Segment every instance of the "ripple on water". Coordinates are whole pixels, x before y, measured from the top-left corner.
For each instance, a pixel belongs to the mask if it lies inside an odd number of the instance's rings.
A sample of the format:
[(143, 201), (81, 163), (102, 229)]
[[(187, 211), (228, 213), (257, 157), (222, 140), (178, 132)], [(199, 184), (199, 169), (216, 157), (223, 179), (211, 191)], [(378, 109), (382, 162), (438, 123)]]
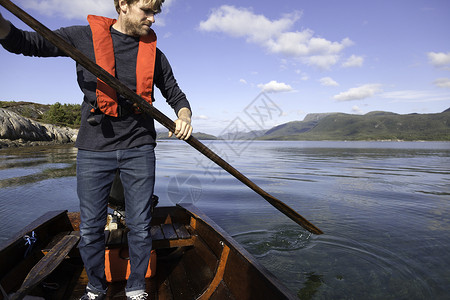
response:
[[(242, 232), (232, 235), (236, 240), (255, 256), (291, 289), (297, 292), (302, 299), (326, 299), (337, 294), (347, 294), (346, 288), (352, 287), (352, 295), (366, 296), (367, 290), (379, 290), (381, 295), (386, 295), (386, 291), (392, 290), (392, 300), (407, 295), (416, 295), (419, 299), (432, 295), (429, 277), (418, 263), (375, 244), (363, 243), (341, 236), (322, 235), (316, 236), (304, 231), (296, 226), (288, 226), (286, 227)], [(377, 299), (376, 293), (372, 299)], [(298, 268), (291, 268), (294, 264)]]
[(298, 250), (310, 246), (310, 241), (311, 233), (299, 229), (298, 226), (288, 226), (286, 227), (278, 227), (268, 230), (257, 230), (238, 233), (233, 235), (233, 238), (243, 245), (252, 253), (256, 256), (261, 257), (266, 255), (271, 251), (289, 251)]
[[(321, 235), (323, 236), (312, 236), (311, 243), (314, 248), (312, 251), (324, 251), (323, 255), (324, 269), (317, 274), (323, 274), (324, 276), (321, 280), (325, 283), (338, 288), (345, 281), (359, 282), (361, 288), (360, 295), (364, 296), (364, 289), (375, 291), (379, 289), (380, 295), (386, 294), (386, 291), (391, 291), (392, 299), (399, 299), (406, 295), (410, 296), (415, 295), (418, 299), (423, 298), (429, 298), (432, 294), (430, 287), (430, 278), (419, 263), (410, 259), (401, 253), (396, 253), (388, 249), (389, 245), (382, 246), (375, 244), (365, 242), (361, 242), (341, 236)], [(377, 293), (375, 292), (372, 298), (377, 299)], [(330, 274), (331, 268), (334, 272)], [(303, 274), (307, 278), (308, 274)], [(355, 290), (354, 294), (359, 293)]]

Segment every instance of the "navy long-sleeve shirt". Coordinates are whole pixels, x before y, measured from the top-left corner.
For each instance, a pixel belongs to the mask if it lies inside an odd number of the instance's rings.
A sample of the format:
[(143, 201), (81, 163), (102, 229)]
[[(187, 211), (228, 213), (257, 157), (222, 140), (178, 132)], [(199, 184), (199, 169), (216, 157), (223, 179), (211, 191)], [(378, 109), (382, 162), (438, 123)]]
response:
[[(84, 100), (82, 104), (81, 125), (75, 146), (80, 149), (96, 151), (108, 151), (120, 149), (128, 149), (142, 145), (155, 143), (156, 135), (153, 119), (145, 114), (131, 114), (119, 118), (105, 116), (100, 124), (95, 126), (88, 123), (87, 119), (96, 102), (96, 96), (97, 78), (83, 67), (77, 63), (76, 68), (78, 84), (84, 95)], [(116, 64), (116, 77), (131, 90), (136, 91), (136, 67), (139, 38), (124, 34), (111, 28)], [(11, 31), (7, 37), (0, 42), (5, 49), (13, 53), (41, 57), (68, 56), (35, 32), (22, 31), (11, 25)], [(158, 87), (169, 105), (173, 108), (176, 114), (183, 107), (190, 108), (188, 100), (177, 84), (170, 65), (164, 54), (157, 48), (154, 78), (154, 86)], [(71, 26), (54, 31), (60, 36), (86, 55), (90, 59), (95, 62), (95, 57), (92, 39), (92, 33), (89, 26)], [(118, 95), (119, 104), (128, 101)], [(49, 83), (49, 88), (58, 82)]]

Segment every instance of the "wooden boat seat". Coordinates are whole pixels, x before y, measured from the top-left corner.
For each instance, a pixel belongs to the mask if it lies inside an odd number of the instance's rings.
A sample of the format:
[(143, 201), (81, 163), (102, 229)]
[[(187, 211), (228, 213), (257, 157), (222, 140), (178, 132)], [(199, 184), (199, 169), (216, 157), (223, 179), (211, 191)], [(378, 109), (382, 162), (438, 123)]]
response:
[[(166, 224), (155, 225), (151, 227), (151, 234), (153, 241), (153, 249), (173, 248), (177, 247), (192, 246), (194, 243), (194, 237), (183, 224), (175, 223), (170, 223)], [(105, 231), (105, 244), (108, 249), (120, 247), (123, 247), (124, 245), (128, 245), (127, 239), (127, 235), (128, 229), (115, 229), (117, 230)]]

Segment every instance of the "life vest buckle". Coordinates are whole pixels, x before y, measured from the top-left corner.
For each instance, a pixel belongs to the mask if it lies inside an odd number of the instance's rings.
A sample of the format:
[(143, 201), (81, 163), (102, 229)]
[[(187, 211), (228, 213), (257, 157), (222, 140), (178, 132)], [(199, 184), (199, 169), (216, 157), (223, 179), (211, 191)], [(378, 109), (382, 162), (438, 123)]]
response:
[(90, 113), (87, 119), (87, 121), (90, 125), (94, 126), (97, 126), (102, 123), (104, 116), (103, 112), (101, 112), (98, 108), (94, 109), (95, 108), (91, 109)]

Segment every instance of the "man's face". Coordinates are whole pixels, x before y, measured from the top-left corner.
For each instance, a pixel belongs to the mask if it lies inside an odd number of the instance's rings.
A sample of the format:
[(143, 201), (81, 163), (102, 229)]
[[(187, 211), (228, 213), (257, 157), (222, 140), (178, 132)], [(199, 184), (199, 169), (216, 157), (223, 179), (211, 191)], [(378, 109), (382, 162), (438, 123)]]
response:
[(144, 0), (140, 0), (134, 4), (128, 5), (127, 11), (124, 15), (124, 19), (123, 19), (127, 35), (128, 34), (134, 36), (141, 36), (146, 35), (149, 33), (151, 25), (156, 21), (154, 17), (156, 12), (153, 10), (150, 4), (145, 4)]

